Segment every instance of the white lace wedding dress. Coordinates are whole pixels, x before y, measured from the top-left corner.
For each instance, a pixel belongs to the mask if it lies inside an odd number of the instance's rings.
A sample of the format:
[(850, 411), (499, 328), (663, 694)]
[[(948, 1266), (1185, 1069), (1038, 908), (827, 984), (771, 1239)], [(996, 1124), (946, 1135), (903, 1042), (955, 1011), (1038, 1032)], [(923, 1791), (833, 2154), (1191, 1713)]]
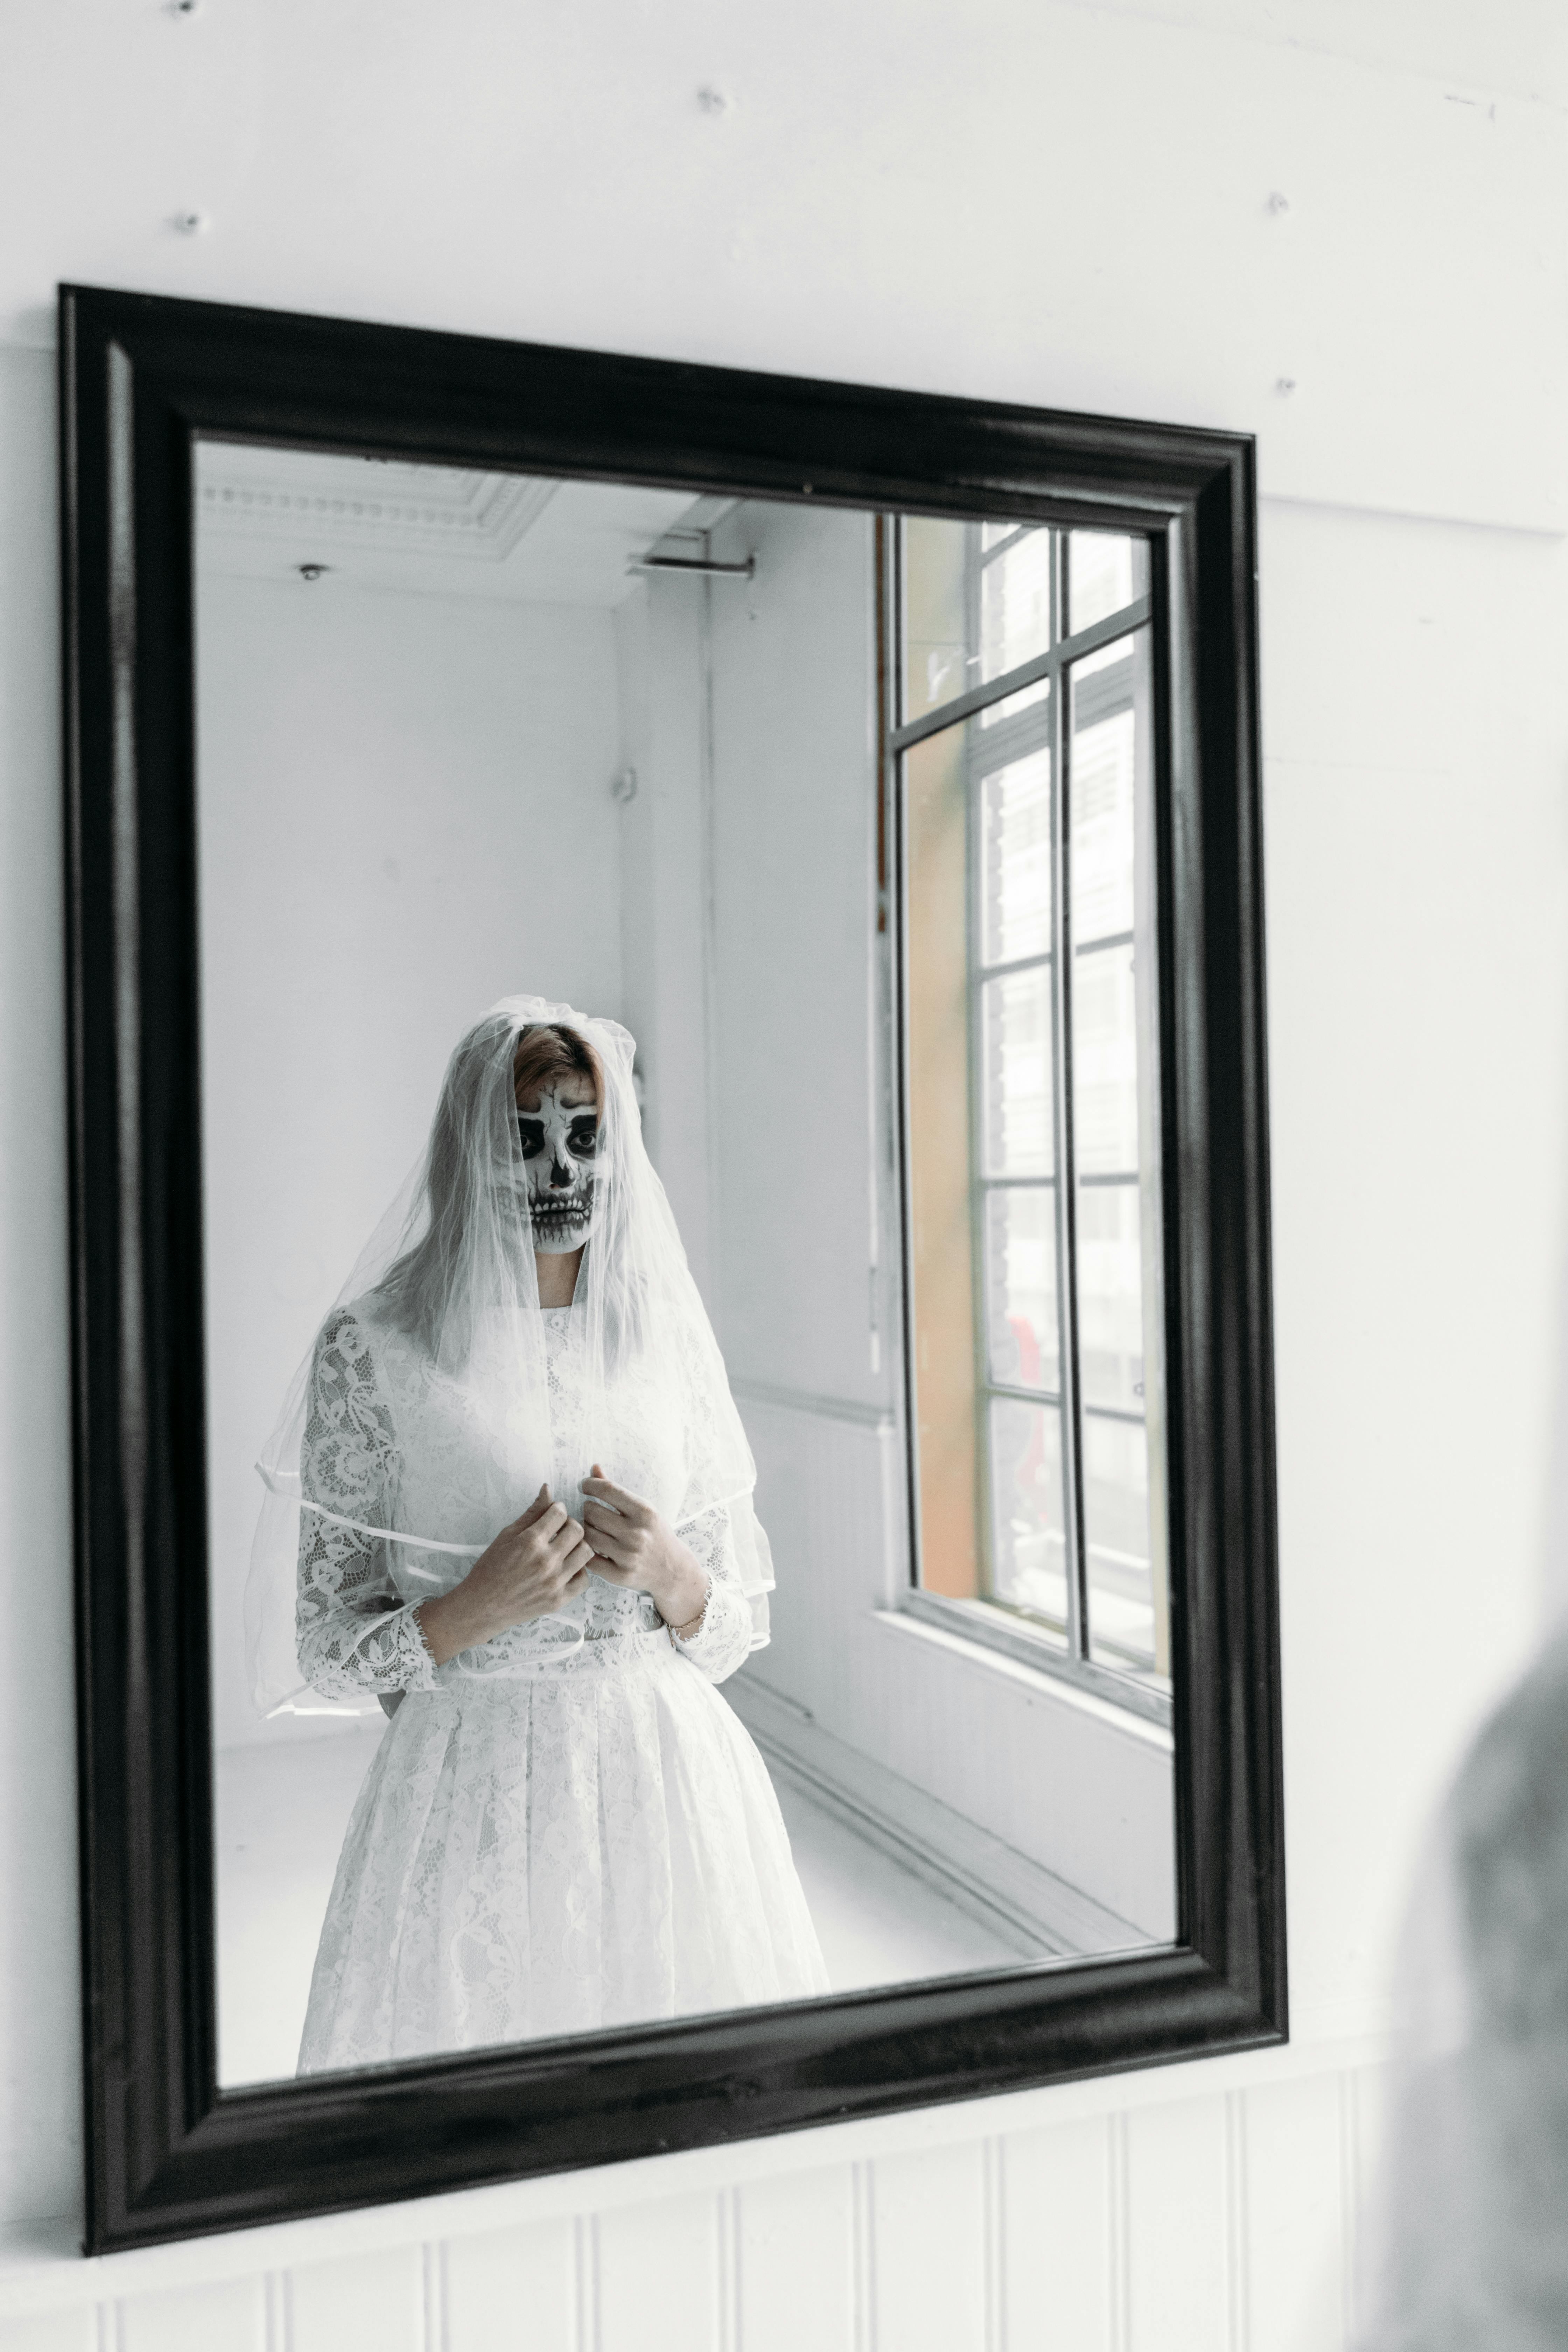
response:
[[(377, 1320), (362, 1300), (333, 1314), (316, 1349), (305, 1444), (305, 1485), (297, 1616), (300, 1668), (321, 1695), (402, 1692), (352, 1814), (321, 1937), (298, 2069), (302, 2074), (821, 1993), (829, 1983), (767, 1771), (751, 1738), (715, 1687), (749, 1653), (752, 1612), (728, 1558), (729, 1511), (722, 1506), (678, 1528), (710, 1576), (706, 1614), (693, 1638), (675, 1643), (650, 1601), (593, 1577), (572, 1603), (436, 1667), (405, 1596), (454, 1584), (472, 1562), (367, 1535), (363, 1526), (418, 1528), (452, 1543), (481, 1547), (521, 1509), (502, 1426), (485, 1427), (411, 1341)], [(570, 1308), (543, 1311), (556, 1468), (551, 1490), (571, 1503), (585, 1461), (610, 1455), (581, 1424), (581, 1329)], [(622, 1415), (616, 1461), (636, 1460), (636, 1414)]]

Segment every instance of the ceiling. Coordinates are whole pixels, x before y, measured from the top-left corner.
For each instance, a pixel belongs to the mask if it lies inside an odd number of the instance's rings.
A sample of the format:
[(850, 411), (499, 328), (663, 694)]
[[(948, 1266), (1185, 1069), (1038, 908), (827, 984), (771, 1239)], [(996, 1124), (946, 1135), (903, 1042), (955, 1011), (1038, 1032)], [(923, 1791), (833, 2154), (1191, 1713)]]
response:
[(336, 584), (384, 592), (613, 607), (637, 584), (630, 563), (675, 533), (670, 551), (688, 553), (733, 501), (627, 484), (552, 479), (252, 444), (204, 440), (197, 444), (195, 476), (198, 567), (205, 575), (285, 581), (300, 578), (300, 566), (319, 565)]

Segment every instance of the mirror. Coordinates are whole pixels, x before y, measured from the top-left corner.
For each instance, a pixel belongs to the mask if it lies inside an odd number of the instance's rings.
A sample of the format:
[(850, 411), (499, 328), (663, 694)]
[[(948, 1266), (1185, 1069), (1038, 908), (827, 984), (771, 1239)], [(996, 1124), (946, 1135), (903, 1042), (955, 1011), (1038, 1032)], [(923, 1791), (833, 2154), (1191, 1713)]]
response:
[[(224, 2087), (708, 2011), (1169, 1945), (1176, 1937), (1166, 1461), (1159, 984), (1149, 542), (1139, 534), (420, 464), (216, 436), (195, 443), (195, 706), (218, 2084)], [(548, 1252), (524, 1269), (550, 1362), (545, 1389), (489, 1383), (487, 1430), (433, 1486), (427, 1454), (452, 1434), (413, 1401), (409, 1332), (380, 1290), (353, 1294), (355, 1261), (426, 1146), (454, 1048), (497, 1001), (526, 994), (621, 1024), (637, 1042), (627, 1091), (553, 1068), (518, 1108), (631, 1118), (671, 1210), (755, 1467), (755, 1489), (685, 1525), (654, 1511), (658, 1580), (708, 1612), (683, 1641), (605, 1550), (547, 1605), (517, 1585), (509, 1628), (439, 1657), (426, 1602), (461, 1590), (532, 1499), (541, 1446), (592, 1550), (580, 1480), (595, 1462), (635, 1492), (614, 1366), (582, 1427), (585, 1302), (550, 1307)], [(256, 1469), (299, 1366), (315, 1384), (283, 1474), (305, 1472), (289, 1533), (302, 1595), (296, 1688), (252, 1693), (245, 1599), (263, 1491)], [(747, 1649), (738, 1570), (753, 1507), (773, 1561), (767, 1643)], [(421, 1379), (458, 1378), (427, 1346)]]
[(102, 2252), (1278, 2042), (1287, 2032), (1252, 444), (1246, 436), (68, 287), (60, 291), (77, 1597), (89, 2251)]

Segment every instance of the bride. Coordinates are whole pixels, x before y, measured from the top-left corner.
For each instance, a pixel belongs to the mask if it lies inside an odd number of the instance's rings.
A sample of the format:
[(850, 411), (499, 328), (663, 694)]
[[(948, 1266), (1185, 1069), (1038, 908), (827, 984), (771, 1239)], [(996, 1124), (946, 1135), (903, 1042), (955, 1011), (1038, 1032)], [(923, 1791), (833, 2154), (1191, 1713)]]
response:
[(422, 1169), (388, 1215), (321, 1332), (260, 1467), (268, 1488), (247, 1597), (254, 1688), (268, 1712), (309, 1699), (384, 1706), (391, 1718), (352, 1815), (321, 1936), (298, 2066), (306, 2073), (821, 1993), (828, 1982), (771, 1782), (752, 1741), (715, 1688), (766, 1635), (772, 1559), (751, 1503), (754, 1471), (718, 1349), (639, 1130), (626, 1032), (536, 998), (509, 998), (465, 1034), (448, 1066)]

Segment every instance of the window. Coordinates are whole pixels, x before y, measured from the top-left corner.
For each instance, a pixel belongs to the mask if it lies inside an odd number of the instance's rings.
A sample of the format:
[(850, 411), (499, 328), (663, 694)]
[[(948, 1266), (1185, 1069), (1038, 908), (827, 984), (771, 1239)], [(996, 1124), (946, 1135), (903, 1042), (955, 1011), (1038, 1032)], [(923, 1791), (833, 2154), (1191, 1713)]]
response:
[(894, 527), (898, 698), (889, 740), (900, 856), (902, 1083), (915, 1610), (1150, 1714), (1168, 1717), (1170, 1692), (1163, 1408), (1160, 1131), (1148, 552), (1144, 541), (1093, 531), (908, 518)]

